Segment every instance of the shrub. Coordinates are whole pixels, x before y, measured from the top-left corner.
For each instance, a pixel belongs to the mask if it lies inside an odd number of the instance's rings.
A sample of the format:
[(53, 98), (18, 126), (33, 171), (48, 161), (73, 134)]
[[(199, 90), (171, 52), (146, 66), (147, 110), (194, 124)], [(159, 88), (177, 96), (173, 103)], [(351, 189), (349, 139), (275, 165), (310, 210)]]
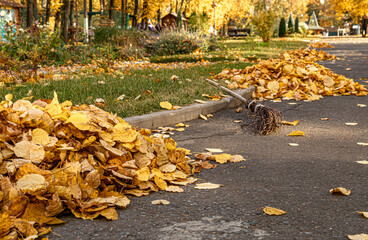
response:
[(285, 19), (283, 16), (280, 21), (279, 28), (279, 37), (285, 37), (286, 35), (286, 26)]
[(288, 29), (288, 33), (291, 34), (294, 32), (294, 27), (292, 22), (292, 18), (290, 17), (289, 16), (288, 23), (288, 27), (287, 25)]
[(156, 55), (160, 56), (165, 55), (186, 54), (191, 53), (204, 46), (205, 46), (204, 39), (201, 39), (197, 34), (184, 31), (180, 32), (174, 31), (164, 32), (157, 36), (152, 36), (146, 40), (144, 46), (148, 54), (152, 55)]
[(260, 36), (264, 42), (269, 42), (269, 41), (273, 34), (274, 30), (273, 23), (274, 25), (275, 16), (274, 12), (270, 10), (267, 10), (263, 11), (259, 11), (258, 14), (254, 15), (251, 19), (252, 24), (254, 25)]
[(300, 33), (299, 26), (299, 19), (300, 18), (296, 17), (295, 22), (295, 30), (293, 30), (297, 33)]

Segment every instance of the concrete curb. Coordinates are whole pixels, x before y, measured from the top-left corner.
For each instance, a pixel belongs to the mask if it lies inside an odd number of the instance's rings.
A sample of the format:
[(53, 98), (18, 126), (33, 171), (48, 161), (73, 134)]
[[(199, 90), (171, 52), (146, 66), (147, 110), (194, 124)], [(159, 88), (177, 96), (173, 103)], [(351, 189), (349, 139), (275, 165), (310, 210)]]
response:
[[(204, 114), (203, 115), (215, 112), (225, 108), (232, 108), (240, 105), (242, 102), (231, 96), (220, 100), (221, 101), (208, 101), (204, 104), (196, 104), (184, 107), (180, 109), (176, 110), (169, 110), (161, 111), (143, 115), (124, 118), (128, 123), (135, 127), (142, 128), (147, 128), (152, 129), (156, 128), (160, 126), (168, 126), (198, 118), (200, 114)], [(236, 92), (240, 95), (247, 99), (251, 98), (252, 94), (256, 87), (251, 86), (249, 88), (237, 91)]]

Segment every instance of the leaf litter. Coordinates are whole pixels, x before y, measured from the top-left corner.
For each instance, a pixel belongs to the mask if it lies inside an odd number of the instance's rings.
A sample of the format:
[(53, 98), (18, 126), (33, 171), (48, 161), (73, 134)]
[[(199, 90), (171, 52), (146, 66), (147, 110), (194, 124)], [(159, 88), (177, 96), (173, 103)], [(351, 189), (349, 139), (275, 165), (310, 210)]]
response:
[[(118, 217), (116, 207), (125, 207), (131, 202), (126, 195), (143, 196), (156, 191), (183, 192), (182, 186), (194, 183), (197, 179), (190, 176), (194, 173), (200, 172), (202, 168), (209, 169), (218, 166), (207, 162), (212, 161), (219, 163), (246, 161), (241, 155), (219, 154), (206, 153), (206, 160), (199, 159), (193, 160), (188, 157), (190, 150), (177, 147), (177, 143), (170, 137), (164, 138), (163, 133), (157, 136), (147, 129), (138, 130), (130, 125), (121, 118), (106, 112), (96, 106), (83, 104), (75, 107), (70, 101), (59, 102), (56, 92), (53, 100), (37, 100), (32, 103), (27, 100), (19, 100), (13, 103), (11, 94), (7, 95), (5, 100), (0, 103), (1, 124), (0, 143), (0, 205), (2, 210), (0, 214), (0, 237), (10, 236), (14, 239), (40, 235), (52, 229), (43, 226), (64, 223), (56, 217), (63, 212), (71, 212), (75, 217), (85, 219), (94, 219), (99, 216), (115, 221)], [(161, 128), (161, 131), (168, 131), (176, 128)], [(179, 122), (178, 126), (189, 127)], [(214, 186), (201, 186), (208, 189)], [(159, 204), (166, 204), (162, 200)]]

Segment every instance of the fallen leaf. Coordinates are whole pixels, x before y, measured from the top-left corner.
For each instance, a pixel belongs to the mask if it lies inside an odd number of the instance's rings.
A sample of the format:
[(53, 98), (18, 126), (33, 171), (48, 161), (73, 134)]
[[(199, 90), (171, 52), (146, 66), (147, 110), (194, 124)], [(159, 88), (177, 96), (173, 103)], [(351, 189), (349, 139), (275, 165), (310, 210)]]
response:
[(169, 192), (184, 192), (184, 189), (181, 188), (177, 186), (169, 185), (171, 186), (166, 187), (166, 188), (165, 190)]
[(368, 234), (359, 234), (355, 235), (348, 235), (348, 238), (351, 240), (368, 240)]
[(282, 124), (286, 125), (290, 125), (295, 126), (299, 123), (299, 120), (296, 120), (292, 122), (284, 121), (282, 121)]
[(212, 156), (213, 158), (214, 156), (215, 161), (218, 163), (223, 164), (228, 162), (232, 157), (232, 155), (224, 153), (221, 154)]
[(347, 71), (350, 71), (352, 69), (350, 68), (346, 68)]
[(162, 108), (169, 110), (172, 110), (173, 106), (172, 104), (167, 101), (163, 101), (165, 102), (160, 102), (161, 109)]
[(329, 118), (322, 118), (319, 120), (325, 121), (329, 120)]
[(363, 104), (357, 104), (357, 106), (362, 107), (367, 107), (367, 105)]
[(240, 107), (236, 109), (236, 112), (239, 113), (243, 111), (243, 109), (244, 108)]
[(360, 142), (359, 142), (356, 144), (363, 146), (368, 146), (368, 143)]
[(368, 212), (358, 212), (361, 214), (366, 218), (368, 218)]
[(222, 149), (214, 148), (206, 148), (207, 151), (213, 153), (221, 153), (224, 151)]
[(265, 207), (263, 210), (264, 213), (268, 215), (276, 215), (278, 216), (286, 214), (286, 212), (280, 209), (275, 208), (271, 207)]
[(158, 199), (160, 200), (154, 200), (150, 203), (152, 204), (157, 205), (166, 205), (170, 204), (170, 202), (166, 200), (162, 199)]
[(207, 102), (202, 100), (196, 99), (195, 102), (203, 104), (207, 103)]
[[(355, 161), (360, 164), (367, 165), (368, 163), (368, 161), (366, 160), (362, 160), (364, 161)], [(367, 145), (368, 145), (368, 144), (367, 143)]]
[(124, 94), (122, 95), (121, 95), (118, 97), (117, 98), (118, 102), (119, 101), (125, 100), (124, 99), (126, 95)]
[(338, 193), (340, 193), (346, 196), (350, 195), (351, 194), (351, 190), (346, 190), (348, 189), (341, 187), (337, 187), (339, 188), (334, 188), (329, 190), (331, 194)]
[(234, 120), (234, 123), (243, 123), (243, 121), (241, 120)]
[(288, 143), (289, 146), (299, 146), (299, 144), (297, 143)]
[(237, 163), (238, 162), (246, 161), (246, 159), (244, 159), (244, 157), (240, 155), (233, 155), (229, 160), (229, 162)]
[(205, 116), (201, 114), (200, 113), (199, 117), (204, 120), (208, 120), (209, 119)]
[(204, 189), (202, 190), (211, 189), (216, 189), (224, 185), (220, 184), (217, 184), (206, 182), (208, 183), (204, 183), (196, 184), (197, 185), (193, 188), (200, 189)]
[(345, 123), (345, 125), (352, 126), (354, 126), (358, 124), (359, 123), (352, 122), (349, 122)]
[(296, 131), (292, 131), (292, 132), (287, 135), (289, 136), (304, 136), (305, 134), (305, 132), (297, 130)]

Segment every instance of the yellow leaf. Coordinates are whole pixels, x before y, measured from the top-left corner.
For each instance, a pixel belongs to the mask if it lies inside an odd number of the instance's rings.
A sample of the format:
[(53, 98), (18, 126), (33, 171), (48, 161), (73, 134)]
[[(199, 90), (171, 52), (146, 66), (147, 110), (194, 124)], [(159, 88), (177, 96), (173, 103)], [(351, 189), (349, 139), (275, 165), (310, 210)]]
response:
[(49, 114), (53, 117), (57, 115), (62, 113), (62, 110), (58, 100), (58, 97), (55, 91), (54, 93), (54, 97), (51, 103), (46, 106), (45, 109)]
[(113, 128), (113, 140), (127, 143), (130, 143), (135, 141), (138, 135), (138, 132), (131, 128), (127, 128), (127, 125), (123, 123), (117, 123)]
[(171, 185), (171, 186), (166, 187), (166, 189), (165, 190), (169, 192), (184, 192), (184, 189), (180, 188), (181, 187)]
[(32, 141), (36, 144), (42, 145), (44, 146), (49, 144), (50, 142), (48, 133), (44, 130), (40, 128), (37, 128), (32, 130)]
[(118, 218), (118, 214), (115, 208), (116, 207), (112, 207), (102, 210), (100, 214), (106, 218), (106, 219), (113, 220), (117, 220)]
[(19, 179), (16, 184), (23, 193), (31, 194), (35, 194), (34, 195), (42, 193), (47, 187), (49, 185), (45, 178), (42, 175), (38, 174), (28, 174)]
[(244, 161), (246, 161), (246, 159), (244, 159), (244, 157), (240, 155), (233, 155), (229, 160), (229, 161), (234, 163)]
[(361, 146), (368, 146), (368, 143), (360, 142), (356, 143)]
[(11, 94), (7, 94), (5, 97), (6, 102), (7, 101), (11, 101), (13, 97), (13, 95)]
[(363, 104), (357, 104), (357, 106), (362, 107), (367, 107), (367, 105)]
[(287, 135), (289, 136), (303, 136), (306, 134), (302, 131), (297, 131), (299, 130), (295, 131), (292, 131), (292, 132)]
[(348, 235), (348, 238), (351, 240), (368, 240), (368, 234), (359, 234), (355, 235)]
[(212, 189), (216, 189), (224, 185), (220, 184), (215, 184), (207, 182), (208, 183), (204, 183), (196, 184), (197, 185), (193, 188), (205, 190)]
[(282, 121), (282, 124), (296, 126), (299, 122), (299, 120), (296, 120), (292, 122), (284, 121)]
[(278, 81), (270, 81), (272, 82), (268, 82), (267, 87), (269, 90), (277, 92), (279, 89), (279, 85)]
[(162, 108), (169, 110), (172, 110), (173, 106), (172, 104), (167, 101), (163, 101), (165, 102), (160, 102), (161, 109)]
[(325, 121), (329, 120), (329, 118), (322, 118), (319, 120)]
[(45, 151), (43, 147), (35, 144), (32, 142), (26, 141), (22, 141), (17, 143), (16, 143), (14, 148), (14, 152), (16, 156), (22, 158), (32, 161), (32, 162), (37, 164), (41, 162), (44, 159), (45, 155)]
[(221, 153), (224, 151), (222, 149), (214, 148), (206, 148), (207, 151), (213, 153)]
[(160, 190), (165, 190), (167, 187), (167, 185), (166, 181), (162, 179), (162, 178), (157, 175), (154, 176), (154, 181), (156, 185), (157, 185)]
[(349, 122), (345, 123), (345, 125), (352, 126), (354, 126), (358, 124), (359, 123), (352, 122)]
[(358, 212), (361, 214), (366, 218), (368, 218), (368, 212)]
[(205, 116), (201, 114), (198, 116), (204, 120), (208, 120), (209, 119)]
[(137, 178), (138, 180), (143, 181), (148, 181), (150, 178), (151, 173), (149, 168), (148, 167), (144, 167), (142, 168), (137, 171), (136, 170)]
[(265, 207), (263, 210), (265, 214), (270, 215), (277, 215), (277, 216), (286, 214), (286, 212), (280, 209), (275, 208), (271, 207)]
[(77, 128), (80, 130), (84, 131), (89, 130), (90, 126), (88, 124), (89, 120), (84, 114), (77, 112), (73, 113), (72, 113), (70, 117), (64, 122), (67, 123), (71, 123)]
[(346, 190), (348, 189), (341, 187), (337, 187), (339, 188), (334, 188), (329, 190), (331, 194), (338, 193), (340, 193), (346, 196), (350, 195), (351, 194), (351, 190)]
[(364, 161), (356, 161), (357, 163), (367, 165), (368, 163), (368, 161), (366, 160), (362, 160)]
[(170, 202), (166, 200), (162, 199), (158, 199), (160, 200), (154, 200), (150, 203), (152, 204), (157, 205), (166, 205), (170, 204)]
[(227, 162), (231, 159), (232, 155), (223, 153), (224, 154), (215, 155), (214, 157), (216, 162), (217, 162), (221, 164), (223, 164)]
[(295, 147), (300, 145), (297, 143), (288, 143), (289, 146), (295, 146)]

